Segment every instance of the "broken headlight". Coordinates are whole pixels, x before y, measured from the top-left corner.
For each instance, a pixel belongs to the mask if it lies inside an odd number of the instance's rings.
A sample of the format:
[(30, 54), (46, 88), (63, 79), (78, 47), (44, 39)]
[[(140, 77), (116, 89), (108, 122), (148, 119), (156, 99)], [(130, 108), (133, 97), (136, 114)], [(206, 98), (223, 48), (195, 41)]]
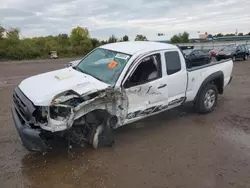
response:
[(66, 118), (67, 117), (71, 114), (71, 107), (57, 106), (51, 106), (50, 109), (50, 117), (53, 119), (57, 119), (58, 117), (62, 117)]
[(36, 107), (36, 108), (32, 115), (33, 115), (33, 116), (36, 120), (38, 122), (43, 123), (47, 122), (47, 116), (48, 112), (47, 108), (48, 109), (47, 107), (43, 107), (39, 106), (40, 107)]

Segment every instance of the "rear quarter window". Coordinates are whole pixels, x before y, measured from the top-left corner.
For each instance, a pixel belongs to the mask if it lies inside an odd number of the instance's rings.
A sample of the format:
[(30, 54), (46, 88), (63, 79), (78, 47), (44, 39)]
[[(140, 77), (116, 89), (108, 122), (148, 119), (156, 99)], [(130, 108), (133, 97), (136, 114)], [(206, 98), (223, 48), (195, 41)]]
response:
[(179, 53), (176, 51), (172, 51), (168, 52), (164, 52), (166, 53), (163, 55), (165, 55), (167, 74), (170, 75), (180, 71), (181, 69), (181, 63)]

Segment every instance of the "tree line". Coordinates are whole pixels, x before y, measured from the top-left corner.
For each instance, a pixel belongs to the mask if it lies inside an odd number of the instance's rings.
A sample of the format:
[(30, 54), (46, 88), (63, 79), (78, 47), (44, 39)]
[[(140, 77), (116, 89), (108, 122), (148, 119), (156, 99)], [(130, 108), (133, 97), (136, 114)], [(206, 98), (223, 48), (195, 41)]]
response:
[[(17, 28), (12, 28), (6, 29), (0, 26), (0, 60), (13, 60), (34, 59), (38, 59), (49, 58), (50, 51), (57, 51), (58, 57), (65, 57), (82, 56), (87, 54), (88, 52), (97, 47), (104, 44), (125, 41), (129, 41), (129, 37), (126, 35), (120, 38), (119, 38), (114, 35), (110, 36), (107, 40), (99, 40), (95, 38), (90, 37), (88, 29), (80, 27), (76, 27), (71, 31), (70, 35), (66, 34), (60, 34), (56, 36), (35, 37), (31, 38), (20, 38), (20, 30)], [(135, 37), (135, 41), (145, 41), (148, 39), (143, 35), (139, 34)]]
[[(189, 36), (189, 32), (188, 34), (185, 30), (185, 32), (174, 35), (170, 40), (170, 43), (189, 43), (190, 41)], [(250, 32), (246, 34), (242, 33), (235, 34), (237, 33), (231, 33), (225, 34), (219, 33), (212, 36), (215, 38), (220, 37), (235, 36), (250, 36)], [(158, 36), (161, 36), (165, 34), (159, 33), (158, 32)], [(206, 33), (207, 35), (207, 32)]]
[(246, 34), (245, 34), (241, 32), (239, 33), (231, 33), (225, 34), (219, 33), (213, 36), (214, 37), (216, 38), (217, 37), (232, 36), (249, 36), (250, 34), (250, 32)]
[[(125, 41), (130, 41), (129, 37), (125, 34), (123, 37), (119, 38), (112, 34), (107, 40), (99, 40), (95, 38), (90, 37), (89, 31), (85, 28), (79, 27), (72, 29), (70, 35), (66, 34), (59, 34), (56, 36), (50, 36), (40, 37), (26, 38), (20, 39), (20, 30), (17, 28), (11, 28), (7, 29), (0, 26), (0, 60), (12, 60), (35, 59), (41, 59), (48, 58), (51, 51), (57, 51), (59, 58), (64, 57), (83, 56), (93, 49), (99, 46), (104, 44)], [(189, 36), (189, 32), (183, 31), (185, 32), (174, 35), (170, 40), (170, 43), (186, 43), (190, 42)], [(137, 41), (147, 41), (148, 39), (143, 34), (137, 34), (134, 40)], [(157, 36), (163, 36), (163, 33), (158, 33)], [(214, 36), (224, 36), (220, 33)], [(230, 35), (225, 35), (226, 36)]]

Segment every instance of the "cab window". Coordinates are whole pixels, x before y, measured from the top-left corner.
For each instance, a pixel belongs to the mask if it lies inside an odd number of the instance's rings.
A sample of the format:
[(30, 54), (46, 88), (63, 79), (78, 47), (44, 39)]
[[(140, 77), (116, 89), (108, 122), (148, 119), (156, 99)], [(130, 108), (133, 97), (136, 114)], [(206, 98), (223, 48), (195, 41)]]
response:
[(168, 69), (166, 70), (168, 75), (169, 75), (179, 72), (181, 69), (181, 63), (179, 53), (176, 51), (172, 51), (168, 52), (165, 52), (166, 68)]
[(141, 85), (152, 81), (158, 79), (162, 77), (161, 61), (161, 57), (159, 53), (158, 54), (154, 54), (146, 57), (141, 60), (139, 64), (135, 70), (125, 83), (124, 86), (126, 88), (138, 85)]

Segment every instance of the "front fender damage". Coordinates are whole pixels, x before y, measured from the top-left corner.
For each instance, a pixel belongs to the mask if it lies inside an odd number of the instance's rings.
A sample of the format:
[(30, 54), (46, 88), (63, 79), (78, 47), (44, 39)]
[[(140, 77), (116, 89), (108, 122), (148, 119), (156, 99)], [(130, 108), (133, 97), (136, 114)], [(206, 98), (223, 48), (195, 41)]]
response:
[(111, 115), (118, 116), (119, 123), (123, 123), (127, 109), (127, 101), (124, 92), (118, 90), (110, 87), (106, 89), (101, 91), (96, 91), (83, 94), (85, 95), (80, 95), (72, 90), (67, 91), (59, 94), (54, 97), (51, 102), (51, 106), (50, 106), (45, 109), (47, 112), (47, 123), (41, 123), (40, 126), (43, 129), (47, 131), (54, 132), (63, 131), (71, 128), (76, 120), (87, 114), (92, 111), (98, 109), (102, 109), (106, 111)]
[(92, 91), (81, 95), (71, 90), (63, 92), (57, 95), (51, 100), (51, 104), (48, 106), (34, 106), (34, 109), (27, 117), (33, 116), (30, 120), (24, 123), (24, 122), (20, 115), (18, 108), (16, 107), (12, 110), (13, 118), (21, 139), (25, 147), (30, 151), (41, 151), (43, 152), (53, 148), (53, 143), (58, 137), (67, 139), (70, 147), (71, 143), (84, 146), (86, 142), (90, 144), (95, 148), (99, 145), (111, 146), (114, 141), (112, 134), (112, 130), (123, 124), (128, 110), (128, 101), (124, 91), (110, 87), (103, 90), (97, 91)]

